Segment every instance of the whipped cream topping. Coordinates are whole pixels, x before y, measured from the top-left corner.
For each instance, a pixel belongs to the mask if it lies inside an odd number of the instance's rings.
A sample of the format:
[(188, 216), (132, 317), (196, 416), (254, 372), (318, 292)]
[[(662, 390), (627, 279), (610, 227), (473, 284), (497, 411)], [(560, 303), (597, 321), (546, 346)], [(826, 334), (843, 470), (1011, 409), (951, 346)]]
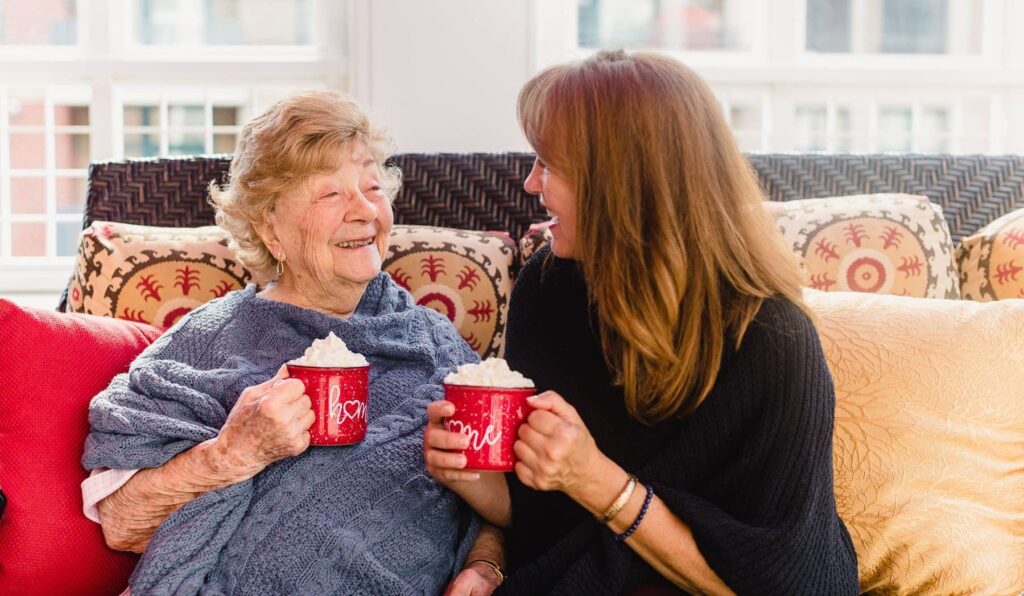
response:
[(311, 345), (305, 351), (303, 356), (287, 362), (297, 366), (332, 368), (343, 368), (369, 366), (368, 362), (363, 355), (351, 351), (342, 340), (330, 331), (328, 336), (323, 339), (315, 339)]
[(535, 386), (532, 380), (527, 378), (519, 372), (511, 370), (504, 359), (491, 357), (479, 363), (469, 363), (459, 366), (457, 371), (448, 374), (444, 379), (445, 384), (487, 387), (512, 388), (531, 388)]

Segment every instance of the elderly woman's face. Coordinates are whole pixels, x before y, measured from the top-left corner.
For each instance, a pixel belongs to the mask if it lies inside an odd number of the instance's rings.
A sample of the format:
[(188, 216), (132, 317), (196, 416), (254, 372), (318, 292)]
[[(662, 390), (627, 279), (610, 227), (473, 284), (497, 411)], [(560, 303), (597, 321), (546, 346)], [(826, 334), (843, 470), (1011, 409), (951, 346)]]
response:
[(338, 283), (365, 284), (379, 273), (387, 250), (393, 219), (391, 204), (381, 188), (381, 171), (364, 143), (354, 142), (339, 154), (338, 169), (331, 173), (314, 176), (278, 200), (270, 220), (285, 255), (285, 268), (296, 278), (308, 276), (324, 285)]

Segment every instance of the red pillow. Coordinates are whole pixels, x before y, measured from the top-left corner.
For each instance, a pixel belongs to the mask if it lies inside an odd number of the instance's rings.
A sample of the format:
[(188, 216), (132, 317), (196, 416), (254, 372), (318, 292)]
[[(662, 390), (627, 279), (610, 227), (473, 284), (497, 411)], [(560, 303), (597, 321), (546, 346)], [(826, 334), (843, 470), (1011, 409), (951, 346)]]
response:
[(114, 375), (127, 370), (129, 363), (161, 333), (148, 325), (88, 315), (59, 313), (19, 307), (6, 300), (0, 300), (0, 487), (9, 501), (0, 521), (0, 593), (39, 594), (116, 594), (123, 590), (137, 559), (134, 555), (113, 551), (106, 546), (99, 525), (83, 516), (80, 483), (88, 474), (79, 464), (88, 430), (87, 411), (90, 399), (107, 386)]

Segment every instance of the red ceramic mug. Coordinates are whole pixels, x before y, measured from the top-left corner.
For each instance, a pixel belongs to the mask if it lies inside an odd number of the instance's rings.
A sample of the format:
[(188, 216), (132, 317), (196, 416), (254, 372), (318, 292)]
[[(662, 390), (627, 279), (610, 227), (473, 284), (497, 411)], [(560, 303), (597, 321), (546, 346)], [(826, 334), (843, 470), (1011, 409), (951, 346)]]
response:
[(350, 445), (362, 441), (367, 431), (369, 366), (338, 368), (315, 367), (287, 364), (288, 372), (291, 377), (302, 381), (311, 400), (315, 419), (310, 429), (310, 444), (320, 446)]
[(470, 446), (463, 452), (467, 459), (466, 469), (478, 471), (512, 471), (516, 462), (513, 447), (519, 427), (533, 408), (527, 405), (526, 398), (536, 394), (535, 388), (503, 388), (445, 384), (445, 399), (455, 405), (455, 413), (443, 422), (447, 431), (464, 433), (470, 440)]

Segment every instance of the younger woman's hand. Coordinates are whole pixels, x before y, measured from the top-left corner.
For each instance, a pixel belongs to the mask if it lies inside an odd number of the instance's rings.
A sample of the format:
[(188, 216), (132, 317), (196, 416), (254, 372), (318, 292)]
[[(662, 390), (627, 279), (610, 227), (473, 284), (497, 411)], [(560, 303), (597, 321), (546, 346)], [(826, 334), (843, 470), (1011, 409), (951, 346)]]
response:
[(502, 472), (478, 472), (465, 470), (468, 461), (462, 451), (470, 446), (469, 438), (462, 433), (450, 432), (444, 428), (444, 419), (455, 414), (455, 406), (451, 402), (442, 400), (430, 403), (427, 408), (428, 421), (424, 432), (423, 447), (424, 459), (428, 473), (439, 482), (457, 494), (485, 519), (498, 527), (507, 528), (511, 522), (509, 487)]
[(545, 491), (560, 490), (572, 496), (581, 488), (585, 488), (595, 472), (601, 469), (598, 465), (603, 455), (576, 410), (555, 391), (547, 391), (527, 399), (533, 410), (520, 428), (514, 450), (518, 460), (514, 470), (521, 482), (532, 489)]
[(424, 431), (423, 447), (424, 459), (428, 473), (437, 480), (450, 488), (452, 483), (463, 481), (474, 481), (480, 478), (480, 473), (465, 471), (466, 457), (461, 452), (470, 446), (469, 438), (463, 434), (449, 431), (444, 428), (444, 419), (455, 414), (455, 407), (451, 402), (442, 400), (429, 404), (427, 408), (428, 423)]

